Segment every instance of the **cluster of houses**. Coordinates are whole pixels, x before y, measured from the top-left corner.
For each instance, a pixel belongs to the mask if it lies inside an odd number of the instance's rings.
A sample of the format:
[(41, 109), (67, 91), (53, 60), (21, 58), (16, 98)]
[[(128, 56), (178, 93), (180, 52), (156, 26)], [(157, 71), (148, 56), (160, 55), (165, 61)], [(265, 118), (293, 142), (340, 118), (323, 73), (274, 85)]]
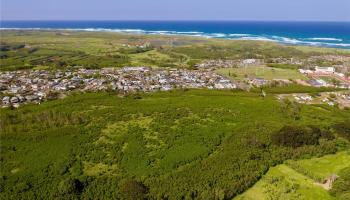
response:
[[(17, 107), (21, 104), (29, 102), (35, 103), (39, 103), (48, 98), (56, 98), (70, 91), (98, 91), (113, 90), (121, 94), (125, 94), (138, 91), (142, 92), (165, 91), (178, 88), (196, 88), (219, 89), (233, 89), (237, 88), (244, 89), (253, 86), (260, 87), (269, 84), (286, 85), (292, 82), (289, 80), (275, 80), (272, 82), (261, 78), (253, 77), (249, 77), (244, 81), (239, 81), (235, 82), (214, 72), (217, 68), (224, 68), (254, 66), (264, 64), (264, 60), (258, 59), (238, 59), (236, 60), (207, 60), (202, 63), (196, 65), (197, 70), (192, 70), (169, 68), (158, 68), (154, 69), (147, 67), (106, 68), (95, 70), (78, 67), (73, 67), (66, 70), (58, 70), (54, 71), (42, 70), (26, 70), (7, 72), (0, 72), (0, 98), (2, 106), (6, 107), (10, 106)], [(344, 88), (350, 88), (350, 77), (341, 72), (335, 67), (319, 67), (317, 66), (310, 69), (299, 69), (300, 72), (308, 76), (310, 80), (306, 84), (316, 87), (330, 86)], [(301, 60), (287, 59), (274, 59), (273, 63), (301, 63)], [(312, 101), (307, 97), (295, 97), (302, 101)], [(328, 59), (340, 59), (332, 57)]]
[(221, 68), (244, 67), (247, 66), (252, 66), (257, 65), (264, 64), (264, 60), (260, 59), (248, 59), (226, 60), (218, 59), (216, 60), (206, 60), (203, 62), (195, 65), (196, 68), (199, 69), (213, 70)]
[(145, 42), (145, 43), (128, 44), (122, 44), (122, 47), (135, 48), (133, 47), (144, 49), (142, 48), (146, 48), (151, 47), (151, 44), (149, 42)]
[(287, 98), (296, 102), (303, 104), (326, 104), (331, 106), (335, 106), (336, 105), (340, 108), (349, 108), (350, 106), (350, 92), (348, 91), (342, 91), (338, 92), (324, 92), (312, 95), (312, 96), (308, 94), (282, 94), (277, 97), (279, 100)]
[(294, 58), (271, 58), (264, 60), (266, 59), (260, 59), (248, 58), (250, 59), (246, 59), (226, 60), (219, 59), (215, 60), (207, 60), (203, 62), (196, 65), (197, 70), (198, 69), (213, 69), (223, 68), (240, 67), (253, 66), (264, 65), (268, 63), (284, 64), (299, 65), (303, 65), (304, 61)]
[(309, 96), (311, 95), (305, 94), (294, 94), (291, 96), (293, 96), (295, 100), (299, 103), (304, 103), (309, 102), (313, 100), (313, 97)]
[(350, 64), (350, 56), (342, 55), (338, 55), (326, 54), (324, 55), (319, 55), (311, 56), (305, 59), (297, 58), (283, 58), (279, 57), (275, 58), (269, 58), (267, 59), (268, 63), (288, 64), (312, 67), (316, 65), (321, 61), (322, 62), (327, 61), (334, 64), (331, 65), (334, 66), (339, 65), (340, 69), (344, 69), (344, 65), (346, 65)]
[(46, 98), (55, 96), (76, 90), (83, 91), (97, 91), (114, 90), (119, 93), (126, 94), (132, 92), (143, 91), (141, 92), (164, 91), (179, 88), (196, 88), (219, 89), (234, 89), (238, 86), (235, 83), (228, 79), (211, 71), (203, 71), (199, 70), (195, 71), (182, 69), (153, 69), (146, 67), (125, 67), (120, 69), (110, 68), (106, 68), (98, 70), (82, 69), (59, 71), (35, 70), (26, 70), (7, 72), (0, 72), (0, 96), (4, 107), (12, 106), (17, 108), (20, 104), (29, 102), (38, 103), (42, 102)]
[(350, 62), (350, 56), (346, 55), (339, 55), (328, 54), (324, 55), (316, 55), (312, 56), (307, 59), (309, 63), (310, 62), (314, 62), (320, 60), (324, 61), (337, 62)]
[(284, 64), (297, 65), (304, 65), (305, 63), (305, 61), (297, 58), (283, 58), (279, 57), (277, 58), (270, 58), (268, 59), (268, 63)]
[(240, 62), (236, 60), (225, 60), (219, 59), (217, 60), (207, 60), (201, 63), (195, 65), (195, 66), (197, 69), (201, 69), (214, 70), (220, 68), (229, 68), (237, 66), (237, 64)]

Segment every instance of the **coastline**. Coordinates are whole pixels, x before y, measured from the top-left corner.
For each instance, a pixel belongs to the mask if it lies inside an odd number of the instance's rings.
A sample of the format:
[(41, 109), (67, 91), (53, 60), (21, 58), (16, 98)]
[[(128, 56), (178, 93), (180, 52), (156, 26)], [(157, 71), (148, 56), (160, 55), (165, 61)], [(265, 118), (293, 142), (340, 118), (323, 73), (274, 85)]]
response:
[(121, 21), (47, 21), (3, 21), (0, 30), (16, 30), (69, 31), (104, 32), (153, 35), (178, 36), (187, 36), (211, 39), (244, 40), (276, 42), (282, 44), (303, 46), (320, 47), (343, 49), (350, 49), (350, 28), (348, 28), (348, 23), (331, 23), (321, 24), (323, 23), (290, 22), (285, 25), (280, 22), (178, 22), (174, 21), (170, 22), (162, 21), (153, 22), (149, 21), (129, 21), (127, 22)]

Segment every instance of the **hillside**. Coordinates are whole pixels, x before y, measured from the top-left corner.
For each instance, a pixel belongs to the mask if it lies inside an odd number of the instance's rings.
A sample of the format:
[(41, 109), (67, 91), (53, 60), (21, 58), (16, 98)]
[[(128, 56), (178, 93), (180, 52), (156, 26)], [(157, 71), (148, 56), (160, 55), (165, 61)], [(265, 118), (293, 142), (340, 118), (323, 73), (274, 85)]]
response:
[[(253, 185), (272, 167), (290, 159), (298, 159), (334, 153), (341, 149), (348, 148), (348, 142), (339, 136), (347, 133), (338, 134), (335, 124), (339, 124), (339, 131), (346, 130), (345, 121), (350, 118), (350, 110), (340, 110), (334, 107), (314, 105), (302, 105), (297, 109), (281, 104), (273, 95), (262, 98), (256, 93), (233, 91), (195, 90), (176, 90), (176, 91), (129, 95), (123, 98), (119, 97), (113, 93), (75, 93), (63, 99), (45, 102), (40, 105), (26, 105), (15, 110), (9, 108), (1, 110), (0, 120), (1, 124), (1, 166), (1, 199), (53, 199), (86, 199), (98, 197), (104, 199), (124, 198), (129, 199), (182, 199), (230, 199), (243, 192)], [(290, 131), (296, 131), (298, 137), (282, 141), (278, 139), (282, 136), (288, 135)], [(283, 170), (284, 166), (272, 169)]]

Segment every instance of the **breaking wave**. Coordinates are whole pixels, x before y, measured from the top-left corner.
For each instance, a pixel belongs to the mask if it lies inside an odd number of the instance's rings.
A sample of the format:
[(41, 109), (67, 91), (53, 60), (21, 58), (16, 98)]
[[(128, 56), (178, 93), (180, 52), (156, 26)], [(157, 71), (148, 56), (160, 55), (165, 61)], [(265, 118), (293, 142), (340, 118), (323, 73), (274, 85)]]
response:
[(340, 42), (344, 40), (336, 38), (335, 38), (305, 38), (309, 40), (322, 41), (340, 41)]
[(237, 39), (242, 40), (249, 40), (262, 41), (266, 41), (277, 42), (277, 40), (270, 39), (266, 37), (260, 36), (251, 36), (247, 37), (241, 37)]
[(104, 32), (112, 32), (125, 33), (140, 34), (163, 35), (172, 35), (187, 36), (209, 38), (221, 38), (235, 40), (247, 40), (264, 41), (275, 42), (292, 45), (298, 45), (315, 46), (326, 47), (341, 48), (350, 49), (350, 43), (338, 43), (343, 41), (343, 39), (327, 37), (301, 38), (295, 38), (273, 35), (260, 35), (244, 33), (208, 33), (197, 31), (180, 31), (154, 30), (132, 29), (119, 29), (97, 28), (0, 28), (0, 30), (50, 30), (73, 31), (87, 31), (91, 32), (95, 31)]

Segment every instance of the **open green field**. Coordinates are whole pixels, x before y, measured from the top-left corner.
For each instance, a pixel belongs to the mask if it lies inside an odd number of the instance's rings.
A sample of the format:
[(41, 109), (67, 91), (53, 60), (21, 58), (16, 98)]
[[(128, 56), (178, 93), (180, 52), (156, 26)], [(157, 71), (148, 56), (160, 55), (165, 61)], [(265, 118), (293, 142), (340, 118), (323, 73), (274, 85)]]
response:
[(234, 199), (241, 200), (255, 200), (282, 199), (287, 200), (296, 199), (315, 200), (313, 199), (331, 200), (336, 199), (330, 195), (328, 191), (317, 185), (315, 183), (312, 179), (304, 175), (297, 172), (291, 168), (284, 164), (276, 166), (270, 169), (266, 175), (250, 189), (241, 195)]
[(217, 70), (217, 72), (233, 79), (241, 80), (247, 77), (256, 78), (263, 78), (267, 80), (278, 79), (296, 79), (307, 80), (307, 77), (296, 70), (291, 69), (287, 69), (275, 68), (263, 66), (246, 66), (248, 67), (234, 68), (225, 68)]
[(286, 164), (279, 165), (270, 169), (267, 174), (250, 189), (235, 199), (249, 200), (250, 199), (254, 200), (275, 199), (283, 199), (287, 200), (292, 199), (320, 199), (325, 200), (338, 199), (331, 195), (327, 190), (316, 184), (318, 179), (314, 179), (315, 176), (320, 177), (322, 181), (329, 177), (330, 175), (335, 174), (339, 175), (340, 171), (350, 166), (350, 151), (344, 151), (333, 155), (328, 155), (317, 158), (305, 159), (297, 161), (290, 161)]
[[(231, 199), (254, 185), (271, 167), (282, 163), (286, 160), (326, 155), (338, 151), (339, 147), (349, 148), (349, 142), (334, 136), (335, 132), (323, 132), (336, 124), (343, 123), (350, 118), (350, 110), (340, 110), (329, 106), (303, 105), (296, 107), (292, 104), (283, 105), (271, 95), (261, 99), (258, 93), (252, 93), (233, 91), (181, 90), (149, 94), (133, 95), (121, 98), (112, 93), (77, 93), (60, 100), (49, 101), (39, 105), (26, 105), (16, 110), (2, 109), (0, 113), (1, 152), (0, 157), (0, 195), (1, 199), (51, 199), (55, 198), (72, 199), (92, 199), (96, 198), (107, 199), (140, 199), (144, 198), (153, 199)], [(273, 138), (285, 132), (278, 131), (286, 125), (300, 127), (307, 132), (301, 132), (302, 142), (295, 143), (293, 138), (287, 143), (281, 143)], [(286, 173), (283, 168), (277, 168), (277, 174)], [(311, 129), (306, 127), (312, 125), (321, 129)], [(316, 134), (317, 130), (322, 130), (322, 135)], [(309, 131), (315, 131), (309, 139)], [(316, 192), (319, 197), (325, 193)]]
[(63, 68), (67, 66), (82, 66), (87, 68), (117, 67), (142, 65), (160, 67), (182, 67), (191, 68), (197, 63), (207, 59), (235, 59), (258, 58), (262, 59), (277, 58), (298, 58), (303, 59), (313, 55), (322, 55), (326, 54), (337, 55), (349, 55), (350, 51), (325, 48), (305, 47), (288, 46), (270, 42), (254, 41), (237, 41), (217, 39), (208, 39), (196, 37), (172, 36), (137, 35), (105, 32), (64, 31), (60, 30), (45, 31), (21, 30), (16, 31), (6, 30), (1, 30), (0, 47), (1, 70), (31, 69), (38, 66), (42, 66), (51, 69)]
[(338, 174), (340, 170), (341, 170), (347, 167), (350, 167), (350, 152), (344, 151), (345, 152), (341, 152), (334, 155), (329, 155), (319, 158), (315, 158), (297, 161), (287, 162), (288, 165), (297, 171), (298, 171), (320, 182), (321, 182), (333, 174)]

